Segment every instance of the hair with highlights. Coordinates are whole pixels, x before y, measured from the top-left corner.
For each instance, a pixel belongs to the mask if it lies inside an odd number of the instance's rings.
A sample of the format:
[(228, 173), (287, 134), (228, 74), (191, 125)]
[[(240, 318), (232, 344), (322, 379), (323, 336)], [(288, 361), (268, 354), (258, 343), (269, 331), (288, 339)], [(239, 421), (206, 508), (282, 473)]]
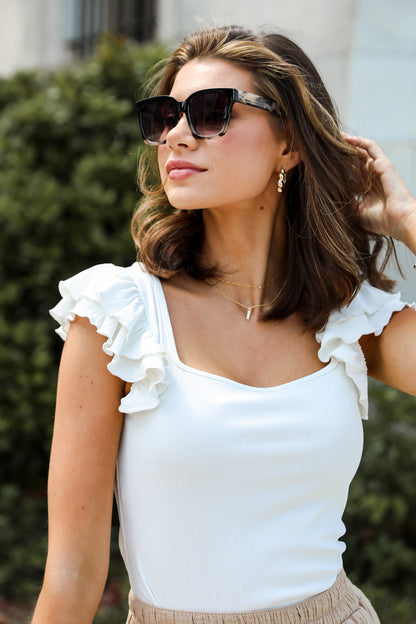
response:
[[(383, 290), (391, 290), (394, 283), (384, 275), (385, 266), (394, 249), (392, 240), (364, 231), (357, 219), (358, 200), (371, 188), (371, 180), (355, 151), (342, 137), (335, 108), (318, 72), (306, 54), (292, 41), (281, 34), (264, 33), (257, 35), (237, 25), (199, 31), (187, 37), (173, 53), (159, 74), (153, 95), (170, 93), (177, 73), (188, 61), (199, 58), (215, 58), (232, 63), (251, 73), (257, 93), (276, 101), (284, 113), (275, 119), (277, 124), (282, 125), (303, 159), (290, 173), (286, 189), (288, 234), (287, 281), (280, 297), (263, 315), (264, 320), (284, 318), (295, 312), (300, 313), (307, 327), (318, 329), (324, 326), (331, 311), (349, 303), (358, 291), (363, 280)], [(199, 281), (220, 274), (220, 267), (206, 265), (201, 253), (204, 232), (202, 210), (179, 211), (170, 205), (159, 178), (154, 148), (146, 148), (140, 160), (139, 181), (143, 196), (132, 219), (132, 234), (138, 249), (138, 258), (149, 272), (164, 280), (183, 270)]]

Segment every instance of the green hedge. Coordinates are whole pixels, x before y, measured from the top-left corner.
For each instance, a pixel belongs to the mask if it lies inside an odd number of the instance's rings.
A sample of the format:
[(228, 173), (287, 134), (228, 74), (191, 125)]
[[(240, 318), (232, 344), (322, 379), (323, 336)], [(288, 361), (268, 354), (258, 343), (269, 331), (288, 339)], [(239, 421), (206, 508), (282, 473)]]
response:
[(47, 312), (58, 300), (58, 281), (94, 264), (104, 262), (127, 265), (135, 261), (135, 251), (130, 234), (130, 219), (139, 196), (136, 186), (139, 128), (133, 113), (133, 105), (150, 69), (167, 53), (158, 47), (139, 47), (109, 34), (102, 38), (94, 58), (78, 66), (52, 73), (24, 72), (0, 80), (0, 288), (0, 553), (0, 597), (19, 598), (36, 595), (40, 586), (45, 557), (47, 524), (45, 495), (49, 450), (52, 430), (57, 370), (62, 344), (54, 332), (56, 325)]
[(351, 485), (348, 505), (344, 518), (347, 528), (347, 551), (344, 557), (345, 566), (352, 579), (360, 585), (373, 601), (381, 615), (381, 621), (397, 624), (414, 624), (416, 620), (416, 452), (416, 398), (373, 381), (370, 385), (370, 410), (369, 421), (364, 424), (365, 440), (365, 451), (357, 476)]
[[(127, 265), (134, 261), (135, 252), (130, 235), (130, 218), (137, 200), (136, 170), (139, 135), (132, 104), (147, 74), (165, 51), (155, 47), (140, 47), (107, 34), (102, 40), (93, 59), (78, 66), (52, 73), (25, 72), (0, 80), (0, 359), (0, 553), (7, 553), (0, 558), (0, 598), (33, 599), (40, 587), (45, 556), (47, 523), (45, 495), (49, 449), (52, 429), (57, 369), (62, 344), (47, 311), (58, 301), (57, 281), (99, 262)], [(367, 589), (386, 621), (402, 624), (415, 622), (416, 602), (414, 597), (415, 561), (415, 399), (374, 384), (371, 420), (365, 425), (367, 449), (359, 474), (351, 489), (351, 497), (345, 517), (349, 533), (345, 564), (352, 577)], [(117, 550), (115, 525), (110, 577), (119, 581), (124, 603), (97, 615), (96, 622), (122, 621), (125, 611), (126, 580)]]

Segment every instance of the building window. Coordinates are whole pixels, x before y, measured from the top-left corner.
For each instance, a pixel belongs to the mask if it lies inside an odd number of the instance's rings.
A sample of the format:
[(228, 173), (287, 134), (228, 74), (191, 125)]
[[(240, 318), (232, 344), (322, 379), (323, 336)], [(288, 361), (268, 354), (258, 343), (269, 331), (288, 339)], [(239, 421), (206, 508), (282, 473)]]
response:
[(64, 26), (64, 36), (68, 45), (75, 55), (82, 58), (93, 53), (96, 41), (101, 32), (108, 29), (127, 37), (143, 42), (151, 40), (154, 35), (155, 17), (155, 0), (62, 0), (63, 4)]

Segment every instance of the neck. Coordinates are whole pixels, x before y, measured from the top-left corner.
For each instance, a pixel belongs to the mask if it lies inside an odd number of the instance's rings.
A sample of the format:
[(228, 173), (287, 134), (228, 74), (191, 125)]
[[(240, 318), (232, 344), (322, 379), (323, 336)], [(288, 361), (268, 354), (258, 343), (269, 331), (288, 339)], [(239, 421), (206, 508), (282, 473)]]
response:
[(274, 277), (285, 268), (287, 231), (286, 233), (285, 209), (279, 203), (279, 210), (273, 211), (259, 208), (251, 210), (251, 213), (227, 211), (220, 212), (204, 211), (204, 239), (203, 252), (207, 262), (218, 265), (224, 272), (224, 277), (243, 283), (262, 284)]
[[(233, 209), (204, 211), (204, 240), (203, 253), (208, 263), (217, 265), (224, 273), (223, 277), (236, 283), (232, 284), (218, 283), (223, 291), (247, 305), (254, 305), (271, 299), (283, 283), (285, 278), (287, 230), (286, 232), (286, 207), (281, 199), (277, 208), (268, 210), (266, 206), (241, 210)], [(264, 289), (244, 287), (247, 283), (258, 286), (266, 284)]]

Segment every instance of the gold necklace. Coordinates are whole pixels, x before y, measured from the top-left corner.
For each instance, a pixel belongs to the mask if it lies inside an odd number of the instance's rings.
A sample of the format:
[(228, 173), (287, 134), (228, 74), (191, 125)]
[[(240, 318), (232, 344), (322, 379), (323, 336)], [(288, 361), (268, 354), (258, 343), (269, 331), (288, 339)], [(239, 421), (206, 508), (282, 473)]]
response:
[(276, 276), (271, 279), (265, 283), (261, 285), (247, 284), (236, 282), (224, 279), (224, 278), (217, 277), (216, 280), (222, 282), (222, 283), (236, 286), (241, 287), (254, 288), (263, 289), (267, 286), (274, 282), (279, 276)]
[(212, 288), (222, 296), (228, 300), (245, 309), (246, 311), (246, 320), (250, 320), (251, 316), (252, 310), (263, 307), (268, 306), (274, 303), (278, 299), (287, 283), (286, 279), (283, 285), (278, 291), (276, 295), (269, 301), (264, 303), (256, 304), (248, 306), (229, 296), (217, 288), (215, 284), (207, 280), (206, 279), (205, 283)]

